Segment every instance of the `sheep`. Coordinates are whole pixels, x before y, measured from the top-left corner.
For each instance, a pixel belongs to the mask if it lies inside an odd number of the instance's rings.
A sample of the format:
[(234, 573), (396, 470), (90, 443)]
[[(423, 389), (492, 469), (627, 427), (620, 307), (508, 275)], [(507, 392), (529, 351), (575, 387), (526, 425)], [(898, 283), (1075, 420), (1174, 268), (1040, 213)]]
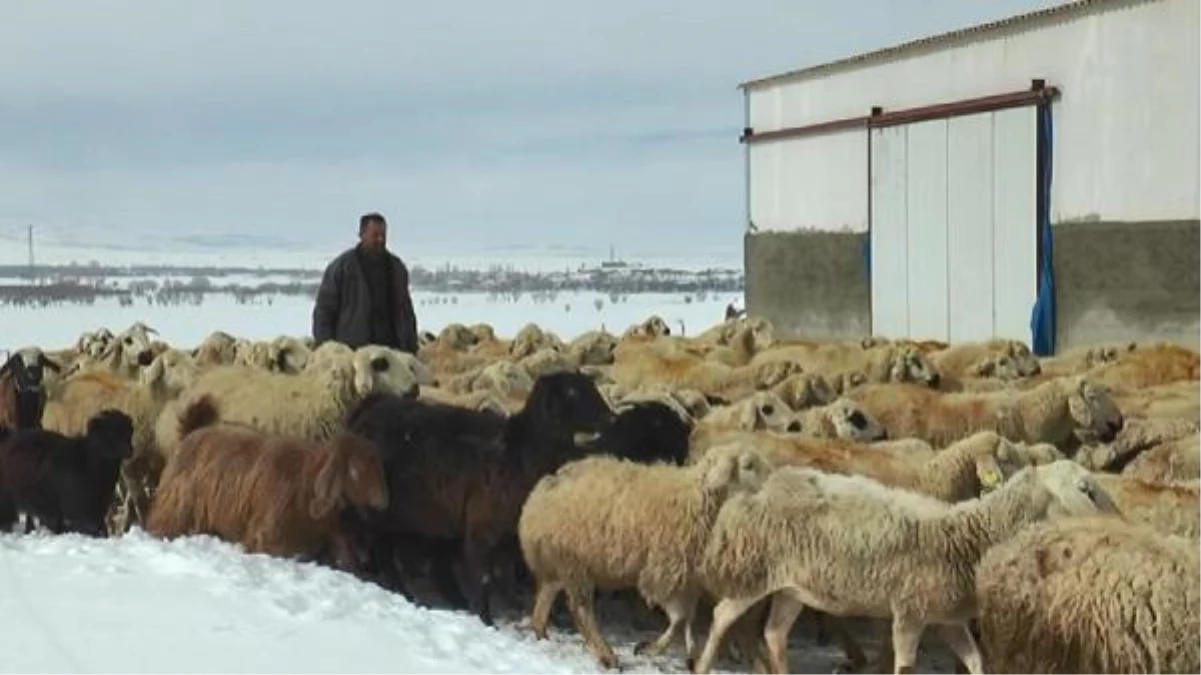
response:
[(305, 370), (312, 351), (302, 339), (291, 336), (282, 335), (275, 338), (267, 344), (267, 353), (270, 369), (279, 372), (297, 374)]
[(703, 551), (709, 528), (725, 498), (743, 485), (761, 482), (770, 469), (760, 458), (736, 445), (713, 449), (700, 463), (686, 467), (641, 464), (608, 456), (594, 456), (572, 462), (538, 481), (522, 508), (518, 529), (521, 550), (535, 580), (536, 592), (530, 622), (537, 639), (546, 639), (549, 614), (559, 593), (564, 591), (576, 626), (602, 668), (616, 668), (617, 657), (600, 632), (593, 611), (593, 591), (636, 588), (648, 605), (662, 607), (670, 619), (668, 628), (653, 644), (640, 643), (634, 651), (662, 654), (682, 628), (688, 654), (693, 654), (692, 618), (702, 590), (693, 569)]
[(1196, 351), (1175, 344), (1163, 343), (1142, 348), (1120, 355), (1117, 360), (1094, 369), (1090, 374), (1097, 382), (1115, 389), (1126, 387), (1141, 388), (1181, 381), (1197, 381), (1201, 376), (1201, 358)]
[(1084, 374), (1096, 367), (1116, 361), (1122, 355), (1136, 350), (1137, 344), (1132, 342), (1123, 344), (1115, 343), (1073, 347), (1051, 356), (1039, 358), (1042, 374), (1055, 377)]
[(1093, 476), (1129, 521), (1143, 523), (1165, 534), (1197, 539), (1201, 538), (1201, 495), (1195, 485), (1154, 483), (1127, 476), (1098, 472)]
[(852, 389), (857, 383), (912, 382), (936, 389), (940, 384), (941, 376), (921, 351), (911, 346), (887, 344), (864, 349), (857, 346), (837, 345), (827, 345), (813, 349), (792, 347), (779, 345), (757, 353), (751, 361), (751, 366), (784, 361), (798, 364), (803, 372), (823, 375), (839, 394)]
[(212, 397), (204, 394), (181, 409), (179, 424), (183, 437), (178, 450), (163, 472), (156, 497), (146, 522), (147, 533), (164, 538), (195, 534), (213, 534), (225, 540), (242, 545), (246, 551), (313, 560), (327, 555), (339, 568), (354, 572), (357, 565), (349, 544), (339, 531), (340, 513), (347, 508), (381, 510), (390, 502), (379, 451), (365, 439), (344, 432), (324, 442), (266, 433), (242, 425), (217, 423), (221, 416)]
[(140, 376), (141, 382), (131, 381), (110, 370), (89, 371), (75, 375), (64, 382), (59, 396), (47, 404), (43, 419), (43, 427), (65, 434), (82, 434), (90, 418), (104, 408), (120, 410), (131, 418), (133, 424), (132, 453), (122, 467), (115, 510), (112, 518), (114, 531), (122, 531), (132, 523), (141, 521), (164, 461), (163, 449), (158, 436), (160, 415), (167, 409), (171, 394), (169, 382), (175, 371), (148, 367)]
[[(886, 436), (884, 428), (862, 406), (846, 399), (838, 399), (829, 405), (781, 416), (775, 421), (774, 428), (763, 423), (762, 415), (740, 419), (742, 428), (716, 425), (710, 422), (710, 417), (702, 418), (694, 429), (690, 442), (689, 454), (691, 462), (702, 456), (712, 447), (740, 440), (752, 443), (761, 436), (760, 431), (776, 431), (794, 438), (821, 439), (840, 439), (857, 442), (869, 442), (883, 440)], [(727, 408), (739, 409), (738, 404)]]
[[(507, 418), (486, 412), (380, 394), (365, 397), (347, 416), (347, 428), (375, 442), (382, 452), (392, 500), (387, 512), (360, 524), (376, 561), (391, 561), (399, 536), (461, 541), (467, 572), (464, 579), (469, 609), (488, 625), (493, 624), (489, 598), (492, 583), (488, 571), (497, 547), (514, 536), (522, 503), (538, 479), (581, 454), (574, 441), (577, 433), (598, 433), (613, 423), (613, 413), (591, 380), (579, 373), (563, 372), (538, 377), (523, 410)], [(438, 582), (446, 595), (454, 595), (443, 579)], [(386, 576), (387, 563), (376, 563), (380, 575)], [(383, 579), (385, 585), (402, 586), (393, 579)]]
[(452, 377), (446, 383), (445, 387), (448, 392), (458, 394), (479, 391), (487, 391), (503, 397), (525, 398), (532, 389), (534, 379), (526, 369), (510, 361), (498, 361), (477, 370)]
[(990, 431), (982, 431), (961, 440), (930, 456), (908, 456), (900, 452), (879, 449), (873, 444), (867, 445), (833, 439), (816, 440), (788, 438), (775, 434), (763, 434), (750, 446), (774, 464), (811, 467), (828, 473), (865, 476), (891, 487), (912, 491), (950, 503), (976, 498), (986, 491), (997, 487), (1023, 467), (1035, 464), (1023, 448)]
[[(414, 397), (420, 392), (419, 384), (429, 373), (412, 355), (383, 347), (366, 346), (355, 351), (349, 358), (323, 361), (323, 367), (297, 375), (270, 372), (239, 366), (219, 366), (205, 372), (179, 396), (186, 403), (203, 394), (211, 394), (218, 403), (222, 421), (247, 424), (268, 433), (296, 436), (314, 441), (328, 441), (342, 429), (347, 412), (361, 399), (372, 392), (389, 392)], [(159, 437), (164, 448), (173, 447), (179, 437), (168, 423), (159, 427), (166, 437)]]
[(972, 673), (983, 673), (981, 657), (966, 623), (974, 616), (974, 568), (985, 551), (1032, 523), (1057, 516), (1117, 511), (1087, 470), (1066, 459), (1048, 465), (1023, 468), (999, 489), (983, 497), (953, 505), (919, 494), (889, 487), (862, 476), (844, 476), (801, 467), (781, 467), (772, 473), (757, 492), (732, 495), (717, 517), (699, 570), (707, 589), (720, 599), (714, 607), (710, 634), (693, 672), (708, 672), (721, 639), (732, 623), (762, 598), (771, 595), (771, 607), (764, 635), (775, 672), (788, 672), (785, 651), (788, 633), (800, 610), (806, 605), (837, 616), (857, 615), (891, 619), (895, 673), (912, 672), (919, 639), (926, 625), (938, 624), (942, 637)]
[(125, 377), (132, 377), (151, 363), (156, 354), (156, 350), (152, 345), (151, 335), (158, 334), (155, 330), (141, 322), (136, 322), (112, 339), (98, 358), (104, 366)]
[(871, 385), (852, 391), (848, 396), (861, 404), (881, 422), (891, 437), (917, 437), (941, 448), (973, 432), (992, 429), (1013, 441), (1048, 442), (1062, 448), (1069, 446), (1074, 437), (1083, 442), (1110, 442), (1122, 428), (1125, 420), (1105, 388), (1097, 385), (1085, 376), (1073, 376), (1050, 381), (1028, 391), (1017, 392), (961, 393), (942, 393), (917, 385), (895, 383)]
[(128, 415), (106, 408), (90, 418), (82, 435), (70, 436), (43, 429), (25, 429), (9, 430), (0, 426), (0, 529), (11, 529), (20, 510), (39, 519), (54, 534), (72, 531), (102, 537), (105, 532), (105, 518), (114, 489), (121, 463), (131, 452), (132, 423)]
[(156, 395), (163, 398), (173, 398), (193, 383), (201, 373), (194, 358), (187, 352), (176, 349), (169, 349), (156, 356), (149, 365), (140, 374), (140, 384), (153, 390)]
[(192, 355), (197, 366), (202, 369), (220, 365), (229, 365), (234, 363), (236, 338), (223, 331), (214, 331), (204, 338), (202, 342), (193, 350)]
[(544, 330), (535, 323), (527, 323), (520, 329), (511, 342), (508, 351), (511, 359), (520, 360), (542, 349), (550, 348), (561, 352), (564, 348), (564, 343), (554, 333)]
[(642, 322), (637, 324), (632, 325), (625, 330), (621, 337), (621, 342), (634, 341), (653, 339), (658, 337), (671, 335), (671, 329), (663, 319), (657, 315), (652, 315)]
[(543, 347), (517, 360), (518, 365), (525, 370), (534, 378), (548, 373), (578, 370), (579, 366), (578, 362), (569, 355), (564, 353), (557, 347)]
[(1011, 380), (1039, 375), (1041, 371), (1040, 362), (1031, 352), (1028, 346), (1020, 341), (999, 338), (985, 341), (955, 343), (931, 354), (932, 365), (943, 378), (956, 379), (984, 377)]
[(822, 376), (810, 373), (801, 373), (789, 377), (770, 388), (771, 392), (779, 396), (794, 410), (802, 410), (815, 406), (825, 405), (834, 401), (837, 396), (829, 382)]
[(590, 454), (606, 454), (643, 463), (661, 462), (682, 465), (686, 462), (689, 450), (689, 439), (692, 428), (690, 420), (665, 403), (657, 401), (643, 401), (623, 405), (615, 410), (616, 414), (611, 425), (603, 429), (597, 438), (581, 443), (581, 449)]
[(1196, 381), (1186, 380), (1143, 388), (1122, 388), (1110, 390), (1115, 402), (1128, 418), (1179, 419), (1201, 422), (1201, 389)]
[(1149, 481), (1162, 483), (1195, 480), (1201, 478), (1201, 435), (1195, 433), (1153, 447), (1142, 452), (1129, 463), (1122, 471), (1122, 475)]
[(1082, 464), (1091, 468), (1115, 472), (1119, 472), (1145, 450), (1174, 440), (1196, 434), (1201, 428), (1197, 422), (1189, 420), (1161, 418), (1153, 419), (1136, 419), (1126, 418), (1123, 428), (1110, 443), (1082, 447), (1075, 453), (1075, 459)]
[(38, 347), (26, 347), (13, 352), (0, 367), (0, 426), (16, 429), (40, 428), (47, 398), (43, 383), (46, 370), (57, 373), (61, 370), (61, 365), (49, 358)]
[(331, 340), (323, 343), (310, 352), (304, 368), (304, 372), (319, 372), (329, 367), (329, 364), (351, 359), (356, 351), (344, 343)]
[(1201, 630), (1201, 596), (1197, 580), (1201, 572), (1201, 556), (1196, 542), (1168, 536), (1141, 525), (1103, 517), (1075, 517), (1035, 525), (987, 551), (977, 569), (976, 580), (980, 641), (991, 673), (1201, 673), (1198, 635)]
[(566, 347), (567, 353), (575, 359), (581, 366), (590, 365), (605, 365), (612, 364), (614, 360), (614, 351), (618, 342), (617, 337), (603, 330), (596, 330), (583, 333), (569, 342)]
[(719, 395), (731, 399), (741, 398), (757, 390), (770, 388), (790, 376), (801, 372), (801, 366), (788, 362), (774, 362), (732, 368), (674, 347), (648, 342), (636, 346), (626, 345), (620, 346), (611, 374), (613, 380), (631, 389), (652, 383), (674, 388), (691, 388), (708, 395)]

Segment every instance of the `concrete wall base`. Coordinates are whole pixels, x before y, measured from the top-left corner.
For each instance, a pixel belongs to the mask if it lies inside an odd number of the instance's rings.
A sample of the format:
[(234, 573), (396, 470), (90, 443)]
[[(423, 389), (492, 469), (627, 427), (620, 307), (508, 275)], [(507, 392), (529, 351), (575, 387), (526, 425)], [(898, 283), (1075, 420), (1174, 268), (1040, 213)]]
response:
[(1201, 284), (1199, 280), (1199, 251), (1201, 247), (1201, 228), (1198, 220), (1184, 221), (1119, 223), (1113, 222), (1064, 223), (1053, 226), (1057, 319), (1057, 347), (1058, 351), (1083, 344), (1114, 341), (1170, 341), (1197, 349), (1201, 343)]
[[(1114, 341), (1167, 341), (1201, 349), (1201, 226), (1197, 220), (1184, 221), (1123, 223), (1062, 223), (1054, 226), (1054, 261), (1057, 303), (1057, 346), (1059, 351), (1076, 346)], [(870, 333), (870, 290), (864, 248), (868, 234), (817, 232), (770, 232), (745, 234), (746, 304), (748, 313), (771, 320), (779, 337), (824, 340), (857, 339)]]
[(746, 305), (749, 314), (766, 318), (771, 321), (778, 337), (824, 340), (857, 339), (870, 334), (870, 292), (864, 248), (868, 237), (865, 233), (797, 232), (747, 233), (744, 238)]

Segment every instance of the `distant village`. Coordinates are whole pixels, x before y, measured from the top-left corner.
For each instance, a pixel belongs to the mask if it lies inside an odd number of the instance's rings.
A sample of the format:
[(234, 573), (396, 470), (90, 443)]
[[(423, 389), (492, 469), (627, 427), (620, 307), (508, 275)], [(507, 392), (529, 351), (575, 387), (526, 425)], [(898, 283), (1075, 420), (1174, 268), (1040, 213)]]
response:
[[(100, 298), (115, 298), (125, 305), (140, 301), (159, 305), (200, 304), (208, 294), (232, 295), (240, 302), (258, 302), (277, 295), (315, 295), (322, 271), (310, 269), (143, 265), (121, 266), (97, 264), (75, 265), (0, 265), (0, 305), (44, 306), (64, 304), (91, 304)], [(411, 290), (438, 293), (486, 293), (517, 298), (524, 294), (542, 296), (564, 292), (592, 291), (615, 297), (640, 293), (678, 293), (697, 295), (743, 291), (744, 277), (742, 269), (720, 268), (693, 270), (649, 267), (612, 258), (594, 265), (556, 271), (527, 271), (504, 265), (475, 269), (447, 266), (431, 269), (416, 265), (410, 267)]]

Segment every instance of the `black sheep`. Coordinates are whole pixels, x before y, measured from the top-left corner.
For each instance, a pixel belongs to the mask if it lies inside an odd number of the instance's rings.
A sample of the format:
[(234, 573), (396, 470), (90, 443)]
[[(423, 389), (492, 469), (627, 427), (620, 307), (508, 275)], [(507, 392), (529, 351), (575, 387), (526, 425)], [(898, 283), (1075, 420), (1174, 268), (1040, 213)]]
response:
[(12, 353), (0, 367), (0, 426), (19, 429), (32, 429), (41, 427), (41, 420), (46, 400), (46, 396), (43, 386), (44, 369), (60, 372), (60, 366), (48, 357), (38, 348), (26, 348)]
[(85, 436), (73, 437), (42, 429), (0, 430), (0, 529), (10, 530), (20, 513), (35, 517), (55, 534), (72, 531), (99, 536), (105, 535), (105, 516), (109, 508), (122, 461), (130, 456), (133, 426), (130, 416), (115, 410), (104, 410), (89, 419)]
[[(360, 535), (372, 550), (377, 574), (392, 566), (398, 544), (419, 539), (446, 542), (460, 542), (465, 571), (463, 581), (468, 606), (487, 624), (492, 623), (489, 599), (497, 549), (515, 535), (516, 524), (526, 497), (538, 479), (584, 453), (574, 442), (575, 433), (600, 433), (611, 425), (614, 415), (590, 377), (575, 371), (544, 374), (537, 379), (522, 411), (506, 418), (492, 412), (383, 394), (366, 397), (347, 417), (348, 429), (373, 441), (382, 451), (392, 502), (382, 516), (363, 516)], [(434, 563), (435, 572), (441, 572), (442, 591), (450, 592), (447, 565)]]
[(595, 439), (581, 444), (588, 455), (605, 453), (643, 463), (651, 463), (659, 461), (682, 465), (687, 461), (692, 425), (666, 404), (656, 401), (641, 401), (628, 404), (617, 414), (613, 424)]

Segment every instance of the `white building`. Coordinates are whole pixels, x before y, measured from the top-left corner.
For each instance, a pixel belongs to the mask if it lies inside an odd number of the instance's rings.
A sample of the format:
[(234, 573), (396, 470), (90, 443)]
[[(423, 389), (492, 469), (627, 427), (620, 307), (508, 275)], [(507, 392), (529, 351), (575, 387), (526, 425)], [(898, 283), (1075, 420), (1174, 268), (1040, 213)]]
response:
[[(1165, 339), (1196, 345), (1199, 339), (1198, 226), (1201, 185), (1199, 142), (1199, 0), (1084, 0), (745, 83), (747, 187), (747, 302), (750, 312), (770, 317), (786, 333), (825, 337), (876, 335), (961, 341), (1003, 336), (1041, 345), (1041, 351), (1104, 340)], [(1031, 335), (1036, 302), (1050, 330), (1044, 336)]]

